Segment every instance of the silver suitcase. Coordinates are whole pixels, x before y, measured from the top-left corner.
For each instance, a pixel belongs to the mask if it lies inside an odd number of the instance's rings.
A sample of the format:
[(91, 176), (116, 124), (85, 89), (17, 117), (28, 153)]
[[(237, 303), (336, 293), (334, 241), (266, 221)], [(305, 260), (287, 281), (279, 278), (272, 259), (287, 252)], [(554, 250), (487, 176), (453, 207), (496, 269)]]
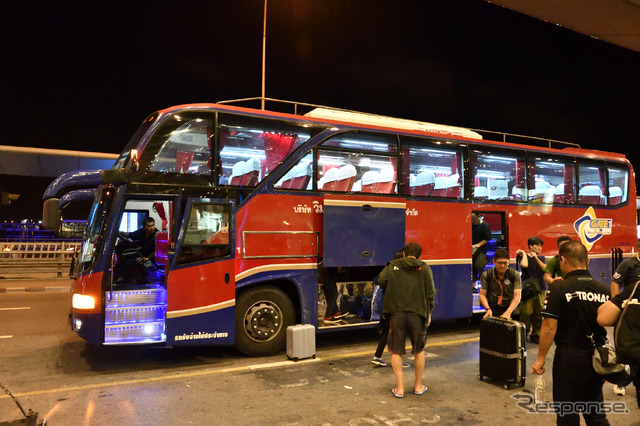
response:
[(309, 324), (300, 324), (287, 327), (287, 341), (286, 345), (288, 358), (296, 361), (309, 358), (315, 358), (316, 347), (315, 342), (316, 331), (314, 326)]

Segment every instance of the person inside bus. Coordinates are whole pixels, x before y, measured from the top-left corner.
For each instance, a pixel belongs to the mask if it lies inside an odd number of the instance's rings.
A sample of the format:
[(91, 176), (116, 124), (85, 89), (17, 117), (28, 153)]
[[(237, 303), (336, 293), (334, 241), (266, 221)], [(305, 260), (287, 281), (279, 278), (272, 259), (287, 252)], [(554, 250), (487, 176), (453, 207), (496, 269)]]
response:
[(144, 281), (144, 262), (153, 260), (155, 256), (155, 234), (159, 231), (155, 226), (155, 222), (153, 218), (147, 216), (143, 220), (143, 227), (131, 233), (120, 233), (125, 237), (129, 238), (137, 250), (137, 256), (127, 256), (121, 261), (119, 260), (114, 269), (117, 283), (131, 283), (135, 280), (137, 282)]
[(540, 238), (534, 236), (528, 239), (528, 252), (521, 250), (516, 251), (517, 259), (520, 259), (520, 265), (522, 273), (521, 279), (523, 289), (528, 281), (532, 284), (532, 288), (536, 288), (536, 293), (526, 300), (522, 300), (519, 307), (520, 321), (524, 323), (527, 334), (530, 330), (530, 341), (537, 344), (539, 341), (540, 330), (542, 322), (542, 316), (541, 314), (547, 289), (547, 285), (543, 278), (544, 268), (546, 267), (545, 258), (541, 253), (543, 242)]
[[(555, 281), (559, 280), (564, 279), (564, 274), (560, 267), (560, 262), (559, 255), (555, 255), (555, 256), (549, 259), (545, 268), (543, 277), (546, 284), (551, 285)], [(571, 237), (565, 235), (558, 237), (557, 241), (558, 253), (561, 246), (565, 243), (571, 241)]]
[(480, 302), (486, 310), (484, 317), (490, 316), (499, 317), (510, 319), (513, 312), (519, 304), (521, 297), (521, 285), (520, 274), (514, 269), (509, 267), (509, 254), (507, 250), (500, 249), (495, 252), (494, 262), (495, 267), (489, 269), (481, 275), (481, 287), (479, 295)]
[(319, 271), (319, 278), (322, 285), (322, 290), (324, 294), (327, 308), (326, 308), (323, 325), (337, 325), (341, 319), (348, 315), (348, 312), (339, 311), (337, 303), (338, 296), (337, 281), (339, 277), (343, 275), (342, 268), (332, 267), (324, 267), (320, 264)]
[(487, 244), (491, 237), (491, 227), (484, 221), (480, 215), (476, 213), (471, 213), (472, 227), (472, 258), (473, 280), (474, 282), (478, 280), (488, 262), (486, 258), (487, 248), (488, 248)]

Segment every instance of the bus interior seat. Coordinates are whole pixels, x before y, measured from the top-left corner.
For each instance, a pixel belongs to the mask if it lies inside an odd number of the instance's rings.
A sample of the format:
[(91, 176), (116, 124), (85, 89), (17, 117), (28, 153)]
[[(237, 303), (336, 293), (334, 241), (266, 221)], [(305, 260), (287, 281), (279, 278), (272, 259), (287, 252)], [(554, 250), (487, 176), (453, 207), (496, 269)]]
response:
[(474, 188), (474, 194), (473, 198), (476, 199), (487, 199), (488, 197), (488, 188), (484, 186), (478, 186)]
[(602, 191), (600, 187), (595, 185), (586, 185), (580, 189), (579, 194), (579, 203), (581, 204), (598, 205), (602, 203)]
[(261, 168), (261, 163), (260, 159), (256, 157), (252, 157), (244, 163), (244, 171), (241, 184), (243, 186), (256, 186), (259, 180), (259, 176)]
[(512, 196), (513, 200), (518, 201), (524, 201), (526, 198), (526, 189), (522, 188), (518, 188), (514, 186), (512, 190)]
[(609, 188), (609, 205), (618, 205), (622, 201), (623, 193), (622, 189), (621, 188), (616, 186), (613, 186)]
[(445, 197), (452, 198), (461, 198), (462, 193), (461, 188), (462, 190), (459, 180), (460, 177), (458, 173), (450, 175), (447, 179), (447, 185), (446, 190)]
[(335, 191), (341, 191), (346, 192), (351, 191), (354, 183), (355, 182), (356, 170), (354, 166), (349, 164), (343, 166), (339, 169), (336, 183), (335, 187)]
[(434, 188), (435, 182), (435, 177), (434, 173), (429, 171), (425, 171), (420, 173), (416, 176), (412, 190), (412, 195), (421, 196), (429, 196)]
[(448, 176), (436, 176), (435, 179), (433, 190), (432, 190), (430, 195), (432, 196), (439, 197), (445, 197), (446, 195), (448, 179)]
[(338, 178), (338, 174), (339, 168), (331, 168), (324, 173), (322, 186), (318, 185), (322, 190), (327, 191), (335, 191), (336, 181)]
[(555, 187), (554, 196), (554, 202), (557, 203), (565, 203), (565, 196), (564, 187), (565, 187), (564, 183), (560, 184)]
[(362, 188), (362, 184), (361, 179), (357, 179), (359, 180), (356, 180), (352, 188), (352, 192), (361, 192)]
[(242, 184), (242, 177), (243, 179), (245, 161), (240, 161), (233, 165), (230, 181), (230, 185), (239, 186)]
[(545, 181), (538, 181), (535, 183), (536, 187), (529, 192), (534, 194), (530, 197), (532, 202), (537, 203), (549, 203), (553, 202), (553, 196), (555, 193), (555, 187), (547, 182)]
[(392, 169), (383, 169), (378, 173), (375, 191), (377, 193), (389, 194), (393, 192), (394, 178), (394, 173)]
[(378, 171), (369, 170), (362, 175), (361, 182), (361, 188), (360, 192), (367, 193), (376, 193), (376, 187), (378, 179)]
[(302, 163), (297, 165), (292, 169), (291, 174), (291, 180), (290, 189), (303, 189), (307, 187), (310, 181), (312, 172), (311, 169), (311, 163)]
[(275, 185), (276, 188), (282, 188), (287, 189), (291, 187), (293, 180), (292, 176), (293, 172), (293, 169), (287, 172), (283, 177), (280, 182)]

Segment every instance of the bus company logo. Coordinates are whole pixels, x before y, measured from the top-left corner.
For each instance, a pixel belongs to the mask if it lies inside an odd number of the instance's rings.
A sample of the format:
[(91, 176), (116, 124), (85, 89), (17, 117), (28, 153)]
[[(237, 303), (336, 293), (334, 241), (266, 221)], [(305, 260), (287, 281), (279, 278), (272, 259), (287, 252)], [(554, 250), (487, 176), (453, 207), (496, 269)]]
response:
[(312, 213), (312, 211), (319, 214), (323, 213), (323, 206), (320, 202), (316, 201), (313, 201), (313, 205), (311, 207), (305, 204), (306, 205), (298, 204), (297, 206), (293, 206), (294, 213)]
[(304, 205), (304, 206), (299, 204), (299, 205), (293, 207), (295, 213), (311, 213), (312, 211), (311, 207)]
[(595, 243), (597, 241), (604, 235), (610, 235), (612, 231), (612, 219), (606, 219), (596, 218), (595, 212), (593, 207), (589, 207), (583, 216), (578, 219), (574, 222), (574, 228), (580, 237), (582, 242), (589, 251)]
[(416, 208), (410, 208), (412, 209), (407, 208), (406, 211), (406, 215), (409, 216), (418, 216), (418, 210), (414, 209)]

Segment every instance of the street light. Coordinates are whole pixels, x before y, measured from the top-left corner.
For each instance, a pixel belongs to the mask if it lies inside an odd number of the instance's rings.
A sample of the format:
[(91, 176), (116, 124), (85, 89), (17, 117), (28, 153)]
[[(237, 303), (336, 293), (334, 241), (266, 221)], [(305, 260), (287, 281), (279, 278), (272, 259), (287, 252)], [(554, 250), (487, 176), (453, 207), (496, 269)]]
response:
[(264, 10), (263, 33), (263, 38), (262, 61), (262, 81), (261, 102), (261, 109), (265, 111), (265, 67), (266, 45), (266, 35), (267, 13), (267, 0), (264, 0)]

